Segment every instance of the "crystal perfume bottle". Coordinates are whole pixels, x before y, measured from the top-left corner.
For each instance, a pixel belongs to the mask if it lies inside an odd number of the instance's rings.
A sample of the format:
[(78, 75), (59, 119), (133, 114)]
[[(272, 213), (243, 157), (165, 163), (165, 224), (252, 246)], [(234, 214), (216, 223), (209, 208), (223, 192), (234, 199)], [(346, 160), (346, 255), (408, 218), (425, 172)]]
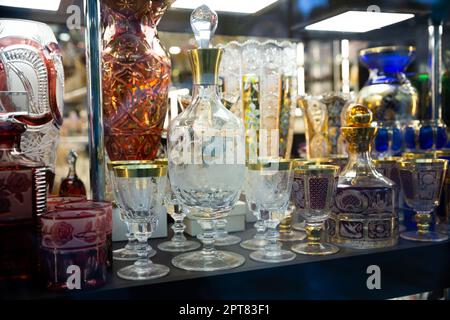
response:
[(188, 51), (193, 75), (193, 97), (189, 106), (172, 121), (169, 130), (168, 152), (169, 172), (171, 186), (179, 204), (189, 213), (197, 218), (203, 232), (199, 237), (204, 246), (202, 250), (178, 255), (171, 261), (175, 266), (182, 269), (196, 271), (210, 271), (234, 268), (244, 263), (245, 259), (240, 255), (231, 252), (214, 249), (214, 229), (217, 219), (221, 219), (228, 215), (238, 200), (245, 176), (245, 138), (243, 122), (223, 105), (220, 98), (218, 82), (218, 72), (223, 50), (216, 48), (209, 48), (210, 39), (216, 28), (218, 19), (217, 14), (203, 4), (191, 13), (191, 24), (199, 48)]
[(349, 160), (347, 165), (340, 174), (334, 202), (333, 212), (327, 222), (328, 234), (332, 242), (357, 249), (363, 249), (385, 247), (395, 245), (398, 239), (398, 217), (395, 208), (395, 183), (387, 178), (377, 171), (370, 155), (371, 148), (377, 129), (372, 123), (372, 113), (367, 107), (357, 104), (350, 104), (346, 110), (344, 119), (346, 124), (340, 129), (348, 143)]
[(16, 112), (3, 113), (7, 106), (10, 111), (16, 100), (23, 101), (16, 98), (20, 95), (14, 92), (0, 92), (0, 142), (0, 276), (0, 280), (30, 280), (36, 277), (38, 265), (38, 250), (39, 246), (38, 235), (38, 217), (44, 213), (46, 208), (46, 168), (44, 164), (30, 159), (20, 152), (20, 142), (21, 136), (26, 130), (25, 125), (15, 120)]
[(67, 177), (63, 179), (60, 186), (60, 191), (58, 195), (67, 197), (68, 196), (86, 196), (86, 190), (83, 182), (78, 176), (76, 172), (76, 162), (79, 155), (72, 149), (67, 156), (66, 161), (69, 166), (69, 171)]

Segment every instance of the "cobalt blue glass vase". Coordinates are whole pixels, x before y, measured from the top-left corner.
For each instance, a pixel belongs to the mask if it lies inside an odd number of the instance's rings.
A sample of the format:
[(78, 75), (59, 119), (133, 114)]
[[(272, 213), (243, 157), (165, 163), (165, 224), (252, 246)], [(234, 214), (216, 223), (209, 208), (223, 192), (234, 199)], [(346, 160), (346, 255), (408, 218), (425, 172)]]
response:
[(404, 73), (407, 67), (415, 57), (415, 47), (409, 46), (390, 46), (388, 47), (378, 47), (361, 50), (359, 56), (360, 61), (369, 69), (369, 78), (365, 85), (360, 91), (357, 97), (357, 102), (367, 106), (372, 111), (373, 115), (379, 129), (375, 142), (374, 152), (381, 156), (392, 156), (400, 154), (403, 150), (403, 135), (401, 127), (410, 121), (416, 119), (418, 112), (418, 92), (411, 84)]
[(388, 47), (378, 47), (361, 50), (359, 56), (361, 63), (365, 65), (370, 71), (369, 78), (365, 85), (360, 91), (357, 98), (358, 103), (366, 105), (373, 113), (375, 122), (383, 122), (398, 121), (402, 124), (412, 120), (416, 119), (418, 112), (418, 94), (416, 89), (411, 84), (404, 73), (407, 67), (415, 59), (415, 47), (409, 46), (390, 46)]

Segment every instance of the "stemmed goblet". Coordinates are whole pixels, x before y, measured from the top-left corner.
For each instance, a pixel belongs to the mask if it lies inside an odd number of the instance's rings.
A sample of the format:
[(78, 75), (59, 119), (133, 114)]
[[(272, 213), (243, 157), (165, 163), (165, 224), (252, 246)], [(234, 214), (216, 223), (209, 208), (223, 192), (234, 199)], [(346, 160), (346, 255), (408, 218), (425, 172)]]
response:
[[(251, 197), (252, 193), (245, 191), (245, 195), (248, 208), (256, 217), (257, 220), (254, 225), (256, 230), (255, 236), (251, 239), (246, 240), (241, 242), (240, 245), (242, 247), (249, 250), (260, 250), (264, 248), (267, 244), (267, 240), (265, 238), (266, 225), (262, 217), (265, 212), (258, 210), (254, 199)], [(248, 186), (246, 181), (244, 188), (248, 189), (251, 186)]]
[(292, 170), (292, 162), (288, 160), (275, 160), (273, 161), (250, 163), (247, 166), (246, 185), (247, 183), (247, 194), (254, 200), (258, 210), (265, 210), (267, 214), (263, 215), (267, 228), (266, 235), (267, 245), (261, 250), (255, 251), (250, 254), (251, 259), (262, 262), (274, 263), (293, 260), (296, 255), (290, 251), (282, 250), (278, 240), (279, 234), (277, 227), (282, 219), (286, 217), (293, 177)]
[(307, 236), (307, 242), (294, 245), (291, 249), (295, 252), (308, 255), (324, 255), (336, 253), (340, 250), (336, 246), (326, 243), (321, 243), (321, 232), (324, 222), (330, 213), (332, 204), (333, 197), (336, 188), (339, 171), (339, 167), (330, 165), (302, 165), (294, 168), (294, 183), (293, 192), (294, 202), (306, 222), (305, 229)]
[[(179, 205), (177, 200), (172, 190), (169, 177), (167, 174), (166, 179), (167, 179), (166, 184), (164, 198), (164, 203), (166, 206), (168, 212), (174, 220), (172, 227), (174, 234), (172, 238), (168, 241), (163, 242), (158, 245), (158, 249), (169, 252), (184, 252), (194, 250), (200, 248), (200, 243), (192, 240), (187, 240), (183, 233), (186, 227), (183, 221), (186, 215), (183, 210), (183, 208)], [(168, 165), (168, 159), (157, 159), (153, 161), (157, 164)]]
[(114, 182), (117, 189), (118, 201), (123, 209), (125, 218), (136, 223), (137, 228), (134, 234), (138, 241), (138, 245), (137, 249), (139, 258), (133, 265), (122, 268), (117, 273), (119, 277), (130, 280), (147, 280), (162, 277), (169, 273), (169, 268), (166, 266), (152, 263), (149, 259), (149, 253), (147, 249), (148, 240), (156, 227), (158, 222), (158, 208), (162, 207), (163, 196), (166, 180), (167, 166), (152, 164), (129, 164), (114, 167)]
[[(134, 222), (127, 219), (124, 214), (124, 209), (120, 205), (118, 198), (117, 187), (115, 183), (113, 167), (121, 165), (140, 164), (152, 164), (152, 161), (140, 160), (120, 160), (118, 161), (113, 161), (108, 163), (109, 178), (110, 180), (114, 198), (115, 199), (115, 203), (120, 211), (120, 216), (121, 220), (125, 223), (127, 230), (126, 236), (128, 240), (127, 244), (123, 248), (117, 249), (113, 251), (113, 259), (121, 261), (134, 261), (139, 258), (137, 250), (137, 240), (134, 235), (134, 230), (136, 230), (136, 226)], [(149, 252), (149, 257), (153, 257), (157, 252), (148, 244), (147, 249)]]
[(439, 204), (441, 192), (447, 168), (447, 160), (441, 159), (412, 159), (400, 161), (400, 179), (404, 197), (407, 204), (416, 211), (415, 218), (417, 225), (417, 231), (407, 231), (400, 234), (401, 237), (408, 240), (432, 242), (443, 241), (448, 240), (448, 235), (438, 233), (429, 230), (432, 218), (432, 212)]

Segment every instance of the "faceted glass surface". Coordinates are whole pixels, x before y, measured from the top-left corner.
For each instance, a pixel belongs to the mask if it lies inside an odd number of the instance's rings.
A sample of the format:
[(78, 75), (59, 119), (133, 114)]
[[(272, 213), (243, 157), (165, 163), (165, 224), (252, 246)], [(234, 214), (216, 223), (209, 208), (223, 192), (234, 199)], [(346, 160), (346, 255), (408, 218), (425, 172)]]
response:
[(102, 70), (103, 108), (105, 140), (105, 144), (108, 155), (111, 160), (134, 160), (153, 159), (156, 155), (160, 145), (160, 139), (167, 107), (168, 86), (170, 82), (171, 67), (170, 58), (158, 40), (156, 27), (160, 19), (172, 1), (126, 0), (118, 1), (110, 0), (101, 2), (102, 12)]

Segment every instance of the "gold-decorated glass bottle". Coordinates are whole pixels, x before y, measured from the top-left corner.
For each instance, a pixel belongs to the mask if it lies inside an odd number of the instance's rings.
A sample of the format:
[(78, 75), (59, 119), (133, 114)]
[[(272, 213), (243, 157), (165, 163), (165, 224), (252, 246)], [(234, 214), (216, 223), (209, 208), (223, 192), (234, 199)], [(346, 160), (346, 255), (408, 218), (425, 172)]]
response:
[(395, 183), (390, 180), (377, 171), (374, 165), (370, 154), (371, 148), (377, 129), (372, 123), (372, 113), (367, 107), (357, 104), (350, 104), (345, 113), (345, 126), (341, 127), (341, 131), (348, 143), (349, 160), (339, 177), (332, 214), (327, 222), (327, 231), (331, 242), (358, 249), (386, 247), (396, 245), (398, 238), (398, 217), (395, 208)]

